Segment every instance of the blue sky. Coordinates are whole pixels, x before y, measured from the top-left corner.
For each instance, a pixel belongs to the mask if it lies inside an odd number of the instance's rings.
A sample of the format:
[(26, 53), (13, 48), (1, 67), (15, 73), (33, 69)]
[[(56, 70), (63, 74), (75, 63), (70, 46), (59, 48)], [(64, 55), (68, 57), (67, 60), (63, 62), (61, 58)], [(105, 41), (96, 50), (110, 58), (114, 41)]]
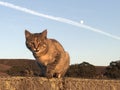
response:
[[(88, 62), (94, 65), (108, 65), (112, 61), (119, 60), (120, 58), (120, 40), (115, 39), (95, 32), (89, 30), (84, 28), (74, 26), (69, 24), (56, 21), (50, 19), (37, 16), (33, 15), (13, 9), (6, 7), (0, 5), (0, 44), (1, 42), (0, 49), (0, 58), (22, 58), (33, 59), (32, 53), (27, 49), (25, 45), (25, 41), (24, 30), (27, 29), (32, 32), (34, 33), (43, 31), (44, 29), (48, 29), (48, 38), (54, 38), (58, 40), (69, 53), (71, 58), (71, 64), (80, 63), (84, 61)], [(65, 18), (76, 22), (80, 22), (82, 20), (84, 21), (83, 25), (87, 25), (105, 32), (107, 32), (117, 36), (120, 36), (120, 5), (119, 6), (120, 2), (119, 0), (99, 0), (101, 1), (95, 0), (47, 0), (49, 1), (41, 0), (23, 0), (25, 1), (17, 0), (0, 0), (1, 1), (10, 3), (33, 10), (40, 13), (52, 16)]]

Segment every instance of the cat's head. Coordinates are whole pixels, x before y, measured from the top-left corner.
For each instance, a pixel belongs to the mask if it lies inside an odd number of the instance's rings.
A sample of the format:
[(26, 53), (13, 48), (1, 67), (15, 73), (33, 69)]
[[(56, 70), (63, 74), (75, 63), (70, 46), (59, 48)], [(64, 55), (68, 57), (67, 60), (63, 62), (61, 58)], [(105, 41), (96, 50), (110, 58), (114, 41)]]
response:
[(29, 48), (27, 49), (29, 49), (35, 54), (39, 54), (37, 53), (41, 54), (46, 52), (48, 47), (47, 40), (47, 30), (42, 31), (44, 32), (38, 33), (32, 33), (27, 30), (25, 30), (26, 46)]

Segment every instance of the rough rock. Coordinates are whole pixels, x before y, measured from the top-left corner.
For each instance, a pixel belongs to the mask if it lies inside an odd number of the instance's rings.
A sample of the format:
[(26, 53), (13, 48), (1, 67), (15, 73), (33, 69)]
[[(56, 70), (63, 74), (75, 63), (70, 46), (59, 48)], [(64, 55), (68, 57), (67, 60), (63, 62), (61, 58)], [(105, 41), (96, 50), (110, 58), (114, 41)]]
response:
[(56, 79), (58, 78), (49, 79), (41, 77), (0, 77), (0, 90), (119, 90), (120, 86), (120, 80), (104, 80), (100, 79), (102, 80), (96, 79), (88, 79), (72, 78), (66, 78)]

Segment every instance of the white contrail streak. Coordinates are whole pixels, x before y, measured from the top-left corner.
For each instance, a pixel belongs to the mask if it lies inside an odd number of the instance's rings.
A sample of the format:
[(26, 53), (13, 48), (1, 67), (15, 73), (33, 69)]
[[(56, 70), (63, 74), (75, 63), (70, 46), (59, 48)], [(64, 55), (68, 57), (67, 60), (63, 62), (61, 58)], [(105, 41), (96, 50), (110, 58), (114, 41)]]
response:
[(120, 40), (120, 37), (118, 36), (116, 36), (112, 34), (105, 32), (99, 29), (94, 28), (90, 26), (83, 24), (78, 23), (80, 22), (73, 21), (69, 19), (58, 17), (48, 15), (37, 12), (26, 8), (15, 5), (7, 2), (4, 2), (0, 1), (0, 5), (10, 8), (11, 8), (24, 12), (34, 15), (41, 17), (47, 18), (53, 20), (65, 23), (70, 24), (74, 26), (75, 26), (86, 29), (90, 30), (94, 32), (96, 32), (103, 35), (110, 37), (114, 39)]

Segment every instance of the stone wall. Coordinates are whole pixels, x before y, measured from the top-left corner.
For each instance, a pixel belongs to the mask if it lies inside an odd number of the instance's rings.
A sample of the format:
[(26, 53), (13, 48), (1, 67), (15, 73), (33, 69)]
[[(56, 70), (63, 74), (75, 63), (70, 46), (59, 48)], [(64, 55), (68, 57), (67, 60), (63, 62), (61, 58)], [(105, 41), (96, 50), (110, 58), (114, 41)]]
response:
[(81, 79), (67, 78), (65, 81), (65, 86), (66, 90), (120, 90), (120, 80), (104, 80), (90, 79)]
[(0, 90), (120, 90), (120, 80), (105, 80), (89, 79), (85, 79), (71, 78), (55, 79), (56, 78), (50, 79), (49, 79), (38, 77), (0, 77)]

